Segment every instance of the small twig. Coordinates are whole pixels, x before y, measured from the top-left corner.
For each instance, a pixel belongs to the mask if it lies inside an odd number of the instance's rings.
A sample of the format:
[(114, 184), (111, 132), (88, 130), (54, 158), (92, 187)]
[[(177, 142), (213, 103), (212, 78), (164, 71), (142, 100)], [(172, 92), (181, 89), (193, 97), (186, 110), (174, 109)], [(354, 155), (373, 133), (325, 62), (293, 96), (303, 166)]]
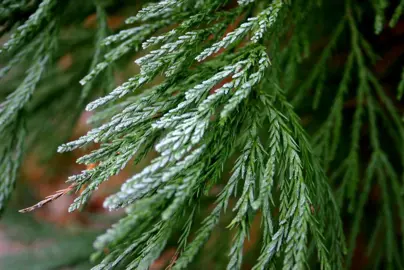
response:
[(25, 213), (33, 211), (39, 208), (48, 203), (53, 201), (65, 195), (71, 191), (76, 187), (76, 184), (73, 184), (68, 187), (64, 189), (62, 189), (56, 192), (55, 194), (47, 196), (45, 199), (30, 207), (19, 210), (20, 213)]
[(171, 270), (176, 262), (178, 258), (179, 253), (180, 252), (176, 251), (169, 264), (166, 268), (166, 270)]

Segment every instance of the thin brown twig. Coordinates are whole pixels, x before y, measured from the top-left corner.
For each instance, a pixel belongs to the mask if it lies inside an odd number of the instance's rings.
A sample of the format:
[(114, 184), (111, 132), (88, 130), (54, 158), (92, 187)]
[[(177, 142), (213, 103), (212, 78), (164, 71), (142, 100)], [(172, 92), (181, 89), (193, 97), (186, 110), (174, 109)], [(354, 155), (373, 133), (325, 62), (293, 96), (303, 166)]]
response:
[(43, 200), (42, 200), (36, 204), (30, 207), (19, 210), (20, 213), (25, 213), (30, 212), (42, 207), (42, 206), (51, 202), (65, 195), (71, 191), (76, 187), (76, 184), (73, 184), (68, 187), (64, 189), (59, 190), (54, 194), (48, 196)]
[(176, 262), (178, 258), (179, 253), (177, 250), (174, 255), (171, 259), (171, 260), (169, 264), (166, 268), (166, 270), (171, 270)]

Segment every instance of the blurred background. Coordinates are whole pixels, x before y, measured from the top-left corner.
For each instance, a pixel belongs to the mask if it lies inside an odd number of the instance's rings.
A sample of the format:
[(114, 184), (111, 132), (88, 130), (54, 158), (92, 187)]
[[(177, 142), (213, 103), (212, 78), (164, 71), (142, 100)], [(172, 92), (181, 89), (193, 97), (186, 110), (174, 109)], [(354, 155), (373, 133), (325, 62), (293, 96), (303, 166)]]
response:
[[(122, 182), (135, 172), (140, 170), (154, 156), (153, 152), (137, 166), (129, 166), (118, 175), (103, 183), (83, 210), (72, 213), (66, 211), (74, 199), (75, 195), (67, 195), (29, 214), (20, 214), (18, 210), (31, 205), (63, 188), (68, 186), (65, 182), (68, 176), (75, 174), (86, 168), (75, 163), (76, 159), (97, 146), (64, 154), (55, 154), (57, 146), (85, 134), (91, 127), (87, 122), (92, 113), (84, 112), (84, 104), (77, 104), (82, 88), (78, 82), (87, 74), (90, 68), (95, 48), (96, 34), (98, 23), (93, 2), (73, 0), (67, 4), (63, 13), (58, 49), (51, 67), (41, 82), (28, 110), (30, 116), (27, 129), (36, 131), (29, 136), (28, 147), (20, 172), (16, 190), (0, 222), (0, 269), (24, 270), (77, 269), (91, 269), (90, 257), (93, 252), (92, 244), (96, 236), (102, 233), (123, 215), (122, 211), (109, 212), (102, 207), (104, 198), (118, 190)], [(395, 88), (404, 60), (404, 20), (399, 21), (395, 29), (388, 29), (378, 36), (373, 34), (373, 15), (371, 14), (360, 23), (364, 34), (375, 48), (380, 57), (372, 69), (381, 79), (387, 95), (395, 99)], [(125, 28), (124, 20), (135, 13), (145, 1), (106, 1), (100, 1), (106, 10), (108, 31), (112, 33)], [(114, 65), (113, 84), (118, 85), (139, 71), (134, 61), (139, 55), (128, 53)], [(19, 67), (10, 71), (1, 81), (1, 101), (14, 90), (25, 75), (25, 71), (31, 63), (27, 61), (21, 63)], [(363, 229), (357, 240), (352, 269), (363, 269), (370, 265), (367, 249), (369, 238), (368, 232)], [(229, 241), (232, 236), (226, 228), (228, 219), (224, 218), (219, 229), (215, 231), (205, 248), (208, 252), (213, 245), (218, 250), (227, 250)], [(245, 269), (249, 269), (249, 260), (254, 261), (260, 235), (259, 214), (252, 227), (250, 239), (246, 243), (245, 252), (252, 255), (246, 258)], [(375, 213), (380, 211), (381, 198), (380, 189), (376, 183), (372, 188), (369, 201), (366, 206), (366, 217), (373, 226)], [(227, 257), (207, 252), (199, 260), (199, 265), (210, 265), (205, 269), (222, 269)], [(159, 260), (154, 263), (152, 269), (165, 269), (175, 255), (176, 242), (169, 244)], [(320, 31), (312, 34), (321, 36), (310, 48), (313, 55), (319, 54), (328, 41), (326, 25), (319, 25)], [(347, 45), (342, 42), (330, 65), (336, 74), (343, 69), (346, 57), (344, 49)], [(36, 7), (39, 1), (29, 1), (26, 8), (15, 13), (15, 22), (23, 22)], [(303, 106), (299, 111), (304, 125), (309, 125), (308, 130), (312, 131), (319, 126), (309, 126), (313, 119), (312, 110)], [(111, 86), (99, 82), (89, 96), (89, 100), (111, 90)], [(324, 15), (331, 22), (341, 14), (341, 6), (337, 3), (328, 7), (330, 16)], [(346, 116), (352, 117), (356, 104), (355, 96), (344, 104)], [(213, 205), (214, 197), (220, 189), (219, 185), (212, 192), (211, 197), (206, 197), (206, 205)], [(369, 155), (366, 145), (370, 142), (365, 138), (366, 129), (364, 134), (362, 155)], [(0, 31), (4, 31), (8, 26), (4, 19), (0, 17)], [(403, 114), (404, 104), (398, 101), (393, 104)], [(5, 67), (10, 59), (5, 58), (0, 60), (0, 68)], [(76, 106), (82, 106), (77, 114), (67, 112)], [(4, 35), (0, 40), (0, 44), (4, 43), (9, 35)], [(349, 138), (349, 126), (342, 132)], [(350, 216), (345, 214), (343, 218), (349, 224)], [(308, 61), (306, 65), (313, 65), (313, 61)], [(210, 211), (208, 206), (202, 211)], [(229, 32), (234, 28), (230, 25)], [(214, 261), (214, 266), (208, 263)], [(230, 1), (233, 6), (235, 1)]]
[[(28, 149), (21, 167), (16, 189), (8, 206), (0, 221), (0, 269), (36, 269), (40, 270), (53, 269), (91, 269), (90, 256), (94, 250), (92, 244), (96, 236), (103, 232), (123, 214), (119, 211), (109, 212), (103, 209), (102, 204), (105, 197), (118, 189), (120, 185), (136, 168), (130, 167), (124, 170), (119, 176), (113, 177), (103, 185), (81, 212), (68, 213), (67, 209), (74, 199), (74, 195), (66, 195), (34, 212), (22, 215), (18, 210), (31, 205), (63, 188), (69, 186), (65, 183), (67, 177), (83, 170), (85, 166), (76, 164), (76, 159), (92, 148), (65, 154), (55, 154), (58, 145), (83, 135), (91, 128), (87, 123), (90, 113), (84, 112), (84, 107), (76, 108), (82, 89), (78, 81), (89, 71), (96, 46), (98, 22), (94, 1), (71, 1), (64, 6), (58, 47), (52, 65), (46, 73), (28, 109), (30, 116), (27, 129), (34, 126), (35, 134), (29, 134)], [(109, 34), (123, 28), (125, 18), (134, 14), (145, 1), (97, 1), (108, 11), (107, 24)], [(10, 25), (5, 16), (0, 18), (0, 31), (2, 35), (9, 27), (19, 26), (37, 8), (39, 1), (27, 1), (23, 9), (13, 9), (15, 2), (5, 0), (0, 6), (2, 15), (6, 14), (9, 7), (13, 25)], [(11, 70), (2, 78), (0, 95), (2, 100), (17, 87), (25, 75), (25, 71), (31, 63), (22, 61), (18, 67)], [(136, 57), (132, 54), (117, 62), (113, 80), (115, 85), (121, 83), (138, 70), (133, 61)], [(98, 84), (88, 98), (91, 99), (111, 89)], [(4, 74), (10, 59), (3, 56), (0, 60), (0, 79)], [(7, 33), (0, 40), (1, 45), (9, 38)], [(76, 115), (73, 111), (81, 112)]]

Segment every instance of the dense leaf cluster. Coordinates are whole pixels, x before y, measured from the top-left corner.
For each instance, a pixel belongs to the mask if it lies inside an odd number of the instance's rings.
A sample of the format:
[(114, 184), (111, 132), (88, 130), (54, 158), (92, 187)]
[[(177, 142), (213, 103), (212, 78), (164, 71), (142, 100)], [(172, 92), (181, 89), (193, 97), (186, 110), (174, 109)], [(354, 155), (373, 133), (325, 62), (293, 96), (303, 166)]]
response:
[[(387, 95), (371, 66), (378, 57), (358, 27), (363, 14), (370, 7), (348, 0), (333, 4), (302, 0), (244, 0), (234, 1), (212, 0), (166, 0), (147, 4), (126, 21), (126, 26), (117, 33), (108, 36), (107, 13), (109, 1), (94, 1), (98, 25), (91, 57), (86, 51), (90, 72), (79, 81), (83, 87), (57, 102), (46, 95), (57, 96), (58, 91), (46, 89), (40, 82), (46, 81), (46, 71), (63, 49), (60, 37), (66, 24), (63, 10), (68, 4), (55, 0), (38, 1), (7, 1), (0, 5), (0, 17), (13, 32), (0, 51), (10, 59), (0, 71), (1, 77), (29, 56), (32, 61), (18, 87), (7, 95), (0, 107), (0, 169), (0, 210), (5, 206), (14, 185), (24, 143), (38, 132), (36, 116), (45, 116), (55, 110), (64, 115), (66, 107), (73, 115), (66, 126), (72, 127), (82, 109), (95, 112), (90, 121), (95, 127), (82, 137), (58, 147), (58, 152), (66, 152), (98, 143), (98, 148), (76, 160), (83, 165), (96, 164), (67, 179), (71, 189), (79, 193), (68, 211), (81, 209), (101, 184), (130, 164), (137, 164), (154, 150), (158, 155), (139, 172), (127, 179), (118, 192), (107, 198), (103, 205), (110, 210), (125, 208), (127, 215), (94, 242), (96, 269), (147, 269), (158, 258), (172, 238), (178, 239), (177, 255), (171, 266), (175, 269), (189, 269), (213, 232), (225, 221), (232, 238), (226, 263), (228, 269), (241, 269), (244, 255), (243, 248), (248, 239), (253, 220), (261, 219), (261, 244), (252, 269), (304, 269), (313, 257), (322, 269), (341, 269), (350, 265), (365, 206), (374, 180), (381, 187), (383, 206), (372, 236), (372, 243), (382, 229), (386, 228), (386, 252), (381, 252), (377, 260), (385, 259), (388, 266), (401, 266), (402, 259), (399, 253), (404, 243), (398, 243), (394, 230), (396, 215), (404, 232), (403, 180), (400, 175), (404, 164), (404, 126), (393, 100)], [(328, 25), (331, 35), (319, 56), (304, 70), (305, 60), (310, 59), (310, 46), (318, 37), (313, 32), (320, 20), (312, 14), (319, 14), (335, 5), (336, 15)], [(122, 57), (140, 50), (143, 54), (135, 60), (141, 71), (113, 89), (113, 73)], [(348, 54), (337, 87), (326, 85), (330, 75), (328, 64), (340, 42), (349, 40)], [(297, 113), (310, 101), (314, 112), (328, 102), (328, 111), (317, 123), (314, 136), (308, 136)], [(378, 34), (384, 29), (389, 0), (375, 0), (370, 8), (374, 18), (374, 32)], [(348, 133), (350, 140), (342, 134), (344, 123), (344, 105), (348, 96), (355, 96), (356, 104)], [(340, 213), (346, 203), (352, 216), (347, 255)], [(382, 120), (396, 148), (394, 152), (386, 150), (378, 128)], [(361, 138), (364, 125), (368, 127), (370, 159), (361, 156)], [(402, 0), (396, 7), (389, 23), (392, 28), (399, 21), (404, 5)], [(32, 13), (24, 22), (14, 21), (13, 13), (32, 8)], [(217, 186), (221, 187), (208, 214), (206, 202)], [(404, 91), (404, 76), (398, 86), (397, 94), (400, 99)], [(101, 86), (108, 91), (103, 96), (96, 91)], [(340, 145), (348, 145), (348, 149), (340, 151)], [(80, 41), (89, 39), (84, 33)], [(338, 188), (334, 194), (330, 184)], [(48, 102), (49, 108), (41, 109)]]

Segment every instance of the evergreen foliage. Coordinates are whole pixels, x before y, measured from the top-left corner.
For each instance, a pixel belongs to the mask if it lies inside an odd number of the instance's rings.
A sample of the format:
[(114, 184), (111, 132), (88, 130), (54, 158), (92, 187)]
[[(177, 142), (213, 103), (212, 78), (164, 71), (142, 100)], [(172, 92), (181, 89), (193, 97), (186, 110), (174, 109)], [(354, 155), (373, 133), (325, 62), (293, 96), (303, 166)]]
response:
[[(110, 210), (125, 208), (127, 214), (95, 241), (93, 259), (98, 264), (92, 269), (148, 269), (173, 238), (178, 242), (176, 256), (171, 265), (172, 269), (194, 269), (200, 253), (214, 231), (225, 221), (230, 237), (225, 269), (242, 269), (244, 250), (254, 219), (261, 219), (260, 247), (251, 269), (304, 269), (313, 263), (323, 269), (341, 269), (350, 267), (357, 237), (363, 227), (363, 217), (372, 187), (376, 184), (381, 189), (382, 205), (375, 224), (370, 227), (369, 254), (376, 254), (374, 263), (397, 269), (403, 266), (404, 237), (397, 238), (396, 219), (404, 233), (403, 169), (404, 163), (404, 126), (397, 102), (385, 89), (373, 66), (379, 58), (362, 27), (362, 22), (372, 17), (372, 36), (382, 33), (387, 26), (394, 27), (399, 22), (404, 6), (404, 1), (377, 0), (366, 3), (362, 1), (254, 0), (165, 0), (145, 4), (117, 33), (111, 33), (107, 23), (108, 11), (117, 8), (117, 1), (95, 1), (83, 4), (77, 1), (44, 0), (40, 1), (6, 0), (0, 6), (1, 34), (10, 33), (0, 52), (6, 64), (0, 71), (3, 82), (20, 82), (5, 87), (0, 108), (0, 211), (4, 208), (14, 186), (22, 153), (34, 148), (55, 150), (55, 146), (65, 141), (83, 109), (94, 112), (90, 120), (95, 128), (76, 140), (62, 144), (56, 149), (60, 154), (99, 143), (98, 148), (78, 158), (78, 164), (93, 165), (66, 180), (70, 186), (25, 211), (30, 211), (71, 191), (78, 194), (68, 211), (81, 210), (100, 185), (128, 165), (137, 164), (155, 150), (158, 154), (145, 168), (125, 181), (120, 190), (105, 200), (104, 207)], [(141, 70), (121, 85), (114, 86), (113, 72), (121, 67), (120, 60), (141, 51), (135, 62)], [(73, 17), (79, 19), (96, 10), (97, 31), (78, 29), (66, 37), (64, 32), (69, 30), (71, 13), (82, 4), (82, 9)], [(72, 72), (62, 72), (54, 62), (73, 46), (82, 60)], [(44, 120), (52, 116), (62, 128), (61, 135), (50, 141), (40, 139), (53, 125)], [(337, 52), (345, 51), (343, 70), (334, 71), (329, 63)], [(401, 98), (404, 92), (404, 75), (401, 64), (394, 96)], [(325, 35), (327, 43), (319, 53), (312, 53), (312, 44)], [(349, 215), (349, 231), (346, 240), (340, 214)], [(352, 115), (346, 114), (345, 105), (348, 99), (356, 100)], [(211, 210), (208, 202), (217, 187), (222, 187)], [(304, 127), (299, 117), (312, 113), (314, 119)], [(373, 243), (384, 233), (382, 248)], [(83, 87), (69, 85), (78, 80)], [(80, 45), (94, 42), (91, 48)], [(23, 67), (14, 73), (15, 66)], [(363, 155), (364, 146), (369, 156)]]

